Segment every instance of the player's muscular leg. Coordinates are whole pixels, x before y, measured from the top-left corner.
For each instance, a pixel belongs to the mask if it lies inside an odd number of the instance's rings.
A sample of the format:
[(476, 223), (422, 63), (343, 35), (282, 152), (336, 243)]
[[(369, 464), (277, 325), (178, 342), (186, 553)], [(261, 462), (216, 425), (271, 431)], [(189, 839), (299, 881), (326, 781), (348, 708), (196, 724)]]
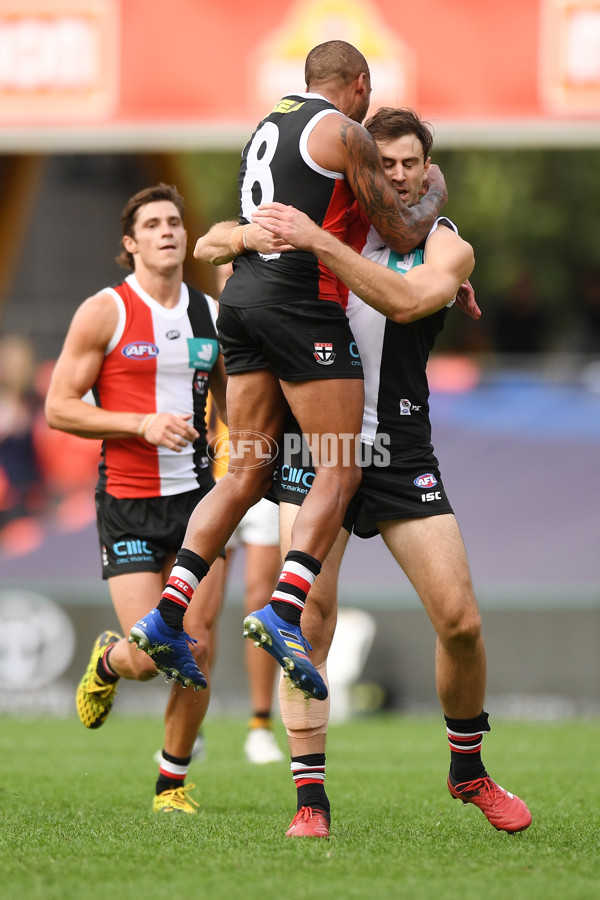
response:
[[(159, 601), (165, 580), (162, 572), (141, 572), (137, 573), (128, 573), (110, 578), (109, 585), (112, 600), (123, 634), (127, 636), (132, 626), (142, 617)], [(110, 652), (110, 666), (116, 674), (127, 679), (146, 681), (154, 677), (158, 672), (150, 657), (143, 653), (136, 653), (136, 647), (128, 642), (127, 637), (125, 637), (113, 646)]]
[[(303, 633), (313, 648), (310, 657), (327, 684), (326, 660), (335, 629), (337, 614), (337, 588), (340, 565), (349, 536), (348, 532), (342, 529), (324, 563), (322, 570), (311, 588), (310, 601), (305, 608), (301, 621)], [(291, 756), (324, 752), (329, 716), (329, 701), (306, 700), (299, 691), (292, 688), (288, 679), (281, 678), (279, 688), (279, 698), (283, 724), (286, 728)], [(283, 502), (280, 506), (280, 532), (282, 553), (286, 554), (290, 547), (292, 526), (301, 507)]]
[[(276, 586), (282, 563), (279, 548), (275, 545), (246, 544), (244, 552), (246, 557), (245, 580), (244, 613), (248, 615), (266, 603)], [(252, 641), (246, 641), (245, 652), (246, 667), (248, 674), (251, 706), (253, 710), (271, 710), (274, 680), (278, 667), (276, 660), (266, 652), (258, 652)]]
[(355, 436), (360, 433), (364, 400), (363, 381), (356, 379), (333, 379), (321, 381), (282, 382), (282, 389), (302, 432), (307, 438), (313, 457), (316, 474), (312, 487), (301, 508), (293, 527), (291, 546), (322, 561), (330, 550), (340, 529), (347, 506), (359, 485), (361, 474), (355, 458)]
[(278, 381), (270, 370), (264, 370), (229, 377), (227, 388), (227, 403), (230, 444), (236, 446), (239, 455), (230, 460), (229, 470), (200, 502), (190, 518), (183, 546), (198, 554), (210, 563), (214, 561), (248, 509), (262, 497), (270, 485), (275, 462), (266, 462), (265, 456), (266, 442), (256, 437), (259, 432), (272, 447), (280, 441), (286, 409), (286, 405)]
[(213, 654), (213, 648), (218, 616), (221, 608), (224, 584), (224, 560), (219, 558), (211, 568), (210, 572), (198, 587), (184, 618), (184, 629), (199, 642), (192, 648), (197, 664), (208, 680), (208, 687), (201, 691), (193, 691), (174, 684), (170, 692), (165, 713), (165, 726), (164, 749), (172, 755), (183, 758), (190, 755), (200, 726), (206, 714), (210, 698), (210, 664)]
[(484, 704), (486, 673), (485, 651), (481, 631), (481, 621), (474, 594), (464, 546), (456, 520), (452, 514), (425, 518), (378, 523), (385, 542), (417, 591), (436, 631), (436, 686), (442, 709), (447, 716), (458, 719), (474, 718), (480, 714)]

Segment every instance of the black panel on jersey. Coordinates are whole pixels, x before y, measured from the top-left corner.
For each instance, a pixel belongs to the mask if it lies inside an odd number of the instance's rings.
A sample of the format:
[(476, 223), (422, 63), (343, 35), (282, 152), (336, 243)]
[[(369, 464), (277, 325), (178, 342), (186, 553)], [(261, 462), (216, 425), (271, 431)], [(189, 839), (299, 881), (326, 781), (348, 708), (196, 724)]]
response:
[[(444, 308), (434, 314), (410, 323), (402, 324), (386, 320), (380, 367), (380, 386), (377, 405), (378, 431), (392, 434), (394, 446), (422, 446), (431, 441), (431, 426), (429, 416), (429, 389), (426, 374), (428, 356), (437, 336), (442, 329), (448, 309)], [(400, 400), (410, 402), (410, 414), (400, 415)]]
[[(206, 406), (209, 383), (209, 374), (198, 370), (190, 370), (193, 381), (193, 390), (194, 426), (201, 436), (195, 443), (194, 452), (194, 468), (197, 474), (206, 469), (207, 465), (206, 414)], [(208, 306), (214, 302), (210, 297), (188, 285), (189, 298), (188, 315), (194, 336), (202, 338), (218, 339), (213, 319)]]
[[(275, 201), (298, 208), (320, 225), (325, 220), (337, 179), (317, 172), (305, 163), (300, 151), (301, 134), (313, 117), (323, 110), (336, 110), (335, 106), (322, 97), (298, 94), (283, 98), (269, 115), (261, 121), (244, 149), (239, 174), (240, 222), (248, 222), (248, 204), (256, 206), (265, 201)], [(313, 254), (300, 251), (282, 253), (279, 258), (266, 260), (254, 252), (242, 254), (234, 261), (234, 276), (228, 280), (220, 299), (220, 304), (243, 307), (269, 305), (291, 302), (297, 299), (309, 300), (318, 298), (319, 278), (318, 262)], [(265, 159), (265, 192), (261, 188), (259, 179), (245, 185), (249, 156), (255, 160), (254, 167), (260, 176), (261, 160)], [(259, 132), (266, 127), (270, 132), (270, 144), (261, 141)], [(248, 201), (245, 207), (243, 201), (244, 183)]]

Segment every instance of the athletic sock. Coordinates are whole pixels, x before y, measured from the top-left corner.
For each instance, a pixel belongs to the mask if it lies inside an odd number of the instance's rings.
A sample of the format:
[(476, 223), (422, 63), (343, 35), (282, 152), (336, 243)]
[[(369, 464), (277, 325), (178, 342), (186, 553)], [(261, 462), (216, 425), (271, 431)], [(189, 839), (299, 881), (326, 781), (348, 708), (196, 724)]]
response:
[(254, 712), (248, 724), (249, 730), (260, 729), (271, 729), (271, 711), (257, 711), (259, 712)]
[(96, 672), (97, 676), (104, 682), (109, 683), (115, 683), (119, 680), (120, 676), (111, 668), (109, 660), (109, 655), (114, 645), (115, 644), (111, 644), (97, 661)]
[(297, 790), (297, 811), (304, 807), (310, 807), (323, 812), (330, 821), (330, 803), (324, 788), (325, 770), (325, 754), (315, 753), (291, 758), (291, 770)]
[(183, 618), (198, 584), (208, 573), (210, 566), (202, 557), (189, 550), (182, 548), (178, 553), (172, 570), (158, 605), (158, 610), (165, 623), (175, 630), (183, 631)]
[(163, 749), (159, 766), (159, 776), (156, 783), (155, 793), (159, 794), (166, 790), (176, 789), (184, 785), (187, 774), (192, 757), (179, 758), (168, 753)]
[(273, 609), (277, 615), (289, 624), (299, 626), (307, 595), (321, 569), (321, 563), (313, 557), (301, 551), (292, 550), (287, 554), (279, 580), (270, 602)]
[(491, 731), (488, 721), (488, 714), (484, 710), (478, 717), (467, 719), (452, 719), (445, 716), (446, 727), (451, 754), (450, 777), (453, 785), (470, 781), (487, 776), (486, 770), (481, 759), (482, 735)]

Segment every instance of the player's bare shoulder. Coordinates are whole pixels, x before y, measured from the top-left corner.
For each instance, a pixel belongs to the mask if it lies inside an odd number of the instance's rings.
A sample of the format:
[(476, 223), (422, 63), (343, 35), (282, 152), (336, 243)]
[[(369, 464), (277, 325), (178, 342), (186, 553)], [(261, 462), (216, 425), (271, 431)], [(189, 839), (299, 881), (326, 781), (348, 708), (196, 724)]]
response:
[(119, 310), (114, 295), (109, 291), (104, 289), (84, 299), (74, 315), (70, 330), (77, 331), (80, 336), (86, 338), (90, 345), (97, 346), (106, 346), (110, 341), (116, 330), (119, 320)]
[(459, 235), (457, 231), (447, 222), (442, 218), (435, 229), (428, 237), (425, 246), (425, 261), (430, 264), (439, 265), (450, 270), (462, 273), (467, 272), (461, 279), (467, 278), (474, 266), (475, 260), (473, 246)]
[(328, 170), (345, 174), (349, 165), (355, 165), (354, 160), (362, 161), (378, 158), (379, 154), (374, 140), (364, 127), (341, 113), (335, 112), (321, 118), (314, 128), (309, 138), (308, 147), (311, 158), (319, 165)]

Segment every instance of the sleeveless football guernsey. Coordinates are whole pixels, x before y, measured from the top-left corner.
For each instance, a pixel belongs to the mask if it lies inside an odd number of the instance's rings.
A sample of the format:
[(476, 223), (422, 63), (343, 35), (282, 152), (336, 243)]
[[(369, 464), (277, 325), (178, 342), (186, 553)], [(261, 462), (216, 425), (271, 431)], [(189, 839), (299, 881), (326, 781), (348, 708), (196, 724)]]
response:
[[(354, 198), (344, 174), (324, 169), (314, 162), (308, 152), (308, 139), (315, 125), (326, 115), (341, 115), (334, 105), (318, 94), (308, 93), (284, 97), (267, 117), (261, 121), (243, 151), (239, 175), (240, 222), (249, 222), (254, 211), (261, 203), (276, 201), (296, 207), (329, 231), (343, 239)], [(300, 250), (265, 256), (254, 252), (244, 253), (234, 261), (234, 277), (229, 279), (220, 298), (220, 304), (244, 307), (291, 303), (297, 300), (327, 299), (339, 302), (338, 280), (311, 254)]]
[(182, 283), (178, 305), (168, 309), (159, 304), (142, 289), (134, 275), (130, 275), (120, 284), (107, 290), (114, 298), (119, 311), (118, 326), (106, 351), (103, 365), (93, 391), (96, 404), (106, 409), (141, 413), (166, 412), (192, 415), (191, 421), (201, 436), (193, 444), (189, 444), (178, 453), (168, 448), (154, 446), (140, 437), (104, 441), (98, 488), (118, 498), (132, 498), (166, 496), (194, 490), (206, 479), (209, 469), (206, 448), (206, 429), (204, 417), (209, 375), (219, 353), (215, 323), (217, 306), (211, 298)]

